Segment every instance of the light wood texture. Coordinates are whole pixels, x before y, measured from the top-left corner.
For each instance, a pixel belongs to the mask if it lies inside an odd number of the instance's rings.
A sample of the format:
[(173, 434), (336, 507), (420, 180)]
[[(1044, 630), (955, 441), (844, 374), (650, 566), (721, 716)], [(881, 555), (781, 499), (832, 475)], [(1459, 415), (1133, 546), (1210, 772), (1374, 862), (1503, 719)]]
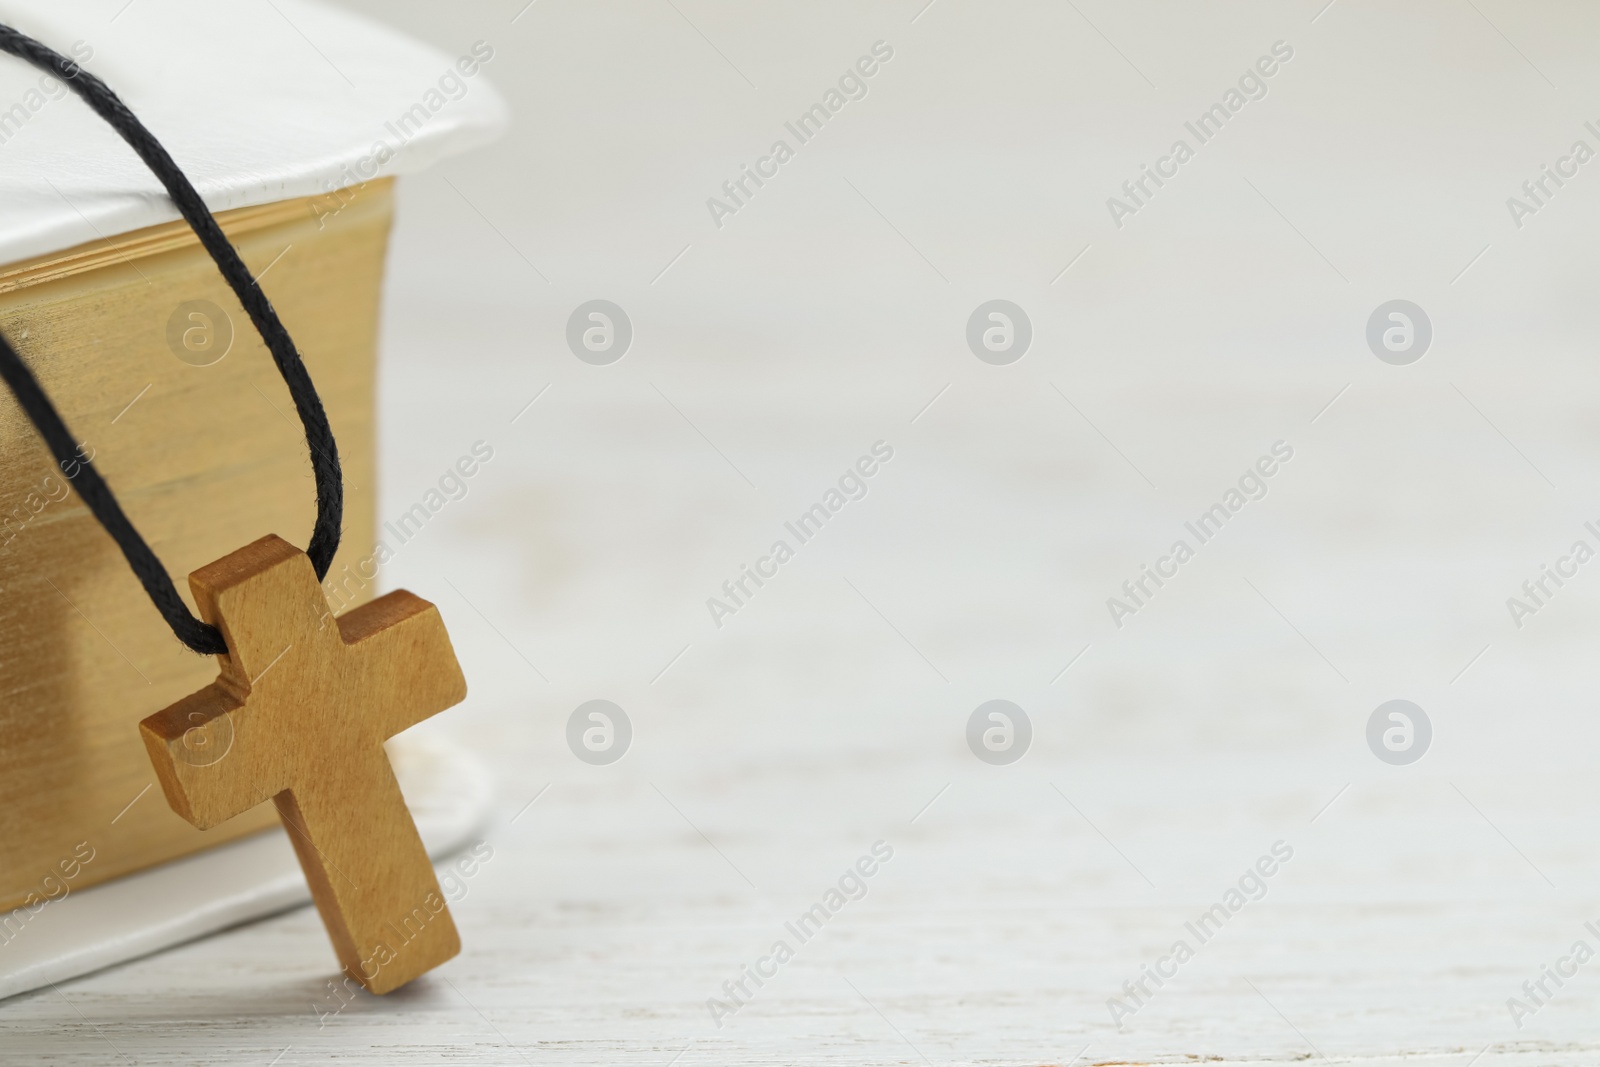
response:
[[(210, 261), (188, 230), (165, 225), (107, 242), (98, 240), (3, 274), (0, 324), (35, 372), (168, 570), (180, 575), (272, 530), (309, 537), (315, 502), (302, 431), (272, 361)], [(74, 495), (8, 394), (0, 397), (0, 678), (0, 910), (23, 904), (83, 841), (95, 852), (71, 881), (77, 889), (272, 824), (271, 808), (252, 811), (205, 837), (162, 805), (137, 729), (137, 721), (210, 681), (212, 664), (182, 648), (154, 610), (115, 546)], [(346, 478), (345, 545), (335, 566), (370, 554), (373, 536), (373, 383), (379, 289), (392, 208), (390, 184), (374, 183), (322, 228), (305, 200), (220, 216), (303, 351), (340, 443)], [(167, 343), (168, 320), (180, 303), (208, 299), (232, 318), (234, 345), (221, 360), (203, 368), (178, 359)]]
[(306, 554), (278, 537), (269, 535), (192, 574), (189, 582), (203, 618), (223, 630), (230, 650), (217, 681), (142, 722), (140, 730), (172, 809), (203, 830), (218, 826), (270, 798), (275, 802), (345, 971), (373, 993), (389, 993), (459, 952), (461, 942), (383, 746), (388, 738), (463, 700), (467, 686), (436, 607), (405, 591), (393, 591), (335, 619)]

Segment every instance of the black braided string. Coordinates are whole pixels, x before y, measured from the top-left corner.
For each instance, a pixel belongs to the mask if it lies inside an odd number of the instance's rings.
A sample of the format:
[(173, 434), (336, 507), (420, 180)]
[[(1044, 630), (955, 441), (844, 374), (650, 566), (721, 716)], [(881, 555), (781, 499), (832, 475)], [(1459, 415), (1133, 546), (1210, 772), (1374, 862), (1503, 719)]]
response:
[[(215, 263), (265, 342), (296, 406), (310, 449), (317, 493), (317, 518), (307, 551), (319, 580), (326, 576), (340, 541), (344, 488), (336, 445), (324, 408), (296, 347), (261, 289), (186, 176), (159, 142), (110, 88), (75, 62), (10, 27), (0, 24), (0, 49), (60, 78), (128, 143), (160, 181)], [(199, 653), (225, 654), (228, 650), (220, 630), (196, 618), (181, 599), (167, 571), (126, 516), (111, 490), (90, 462), (79, 456), (76, 442), (47, 395), (6, 338), (0, 334), (0, 374), (63, 469), (79, 468), (72, 485), (119, 547), (158, 610), (182, 643)]]

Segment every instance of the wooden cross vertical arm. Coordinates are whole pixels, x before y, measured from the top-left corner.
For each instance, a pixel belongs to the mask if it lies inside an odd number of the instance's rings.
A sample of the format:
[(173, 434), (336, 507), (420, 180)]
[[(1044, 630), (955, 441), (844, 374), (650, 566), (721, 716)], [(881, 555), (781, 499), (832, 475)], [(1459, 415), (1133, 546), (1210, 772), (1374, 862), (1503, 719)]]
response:
[(270, 798), (275, 801), (341, 963), (349, 974), (373, 993), (390, 992), (459, 952), (459, 937), (382, 745), (386, 739), (464, 699), (467, 687), (437, 608), (407, 592), (396, 591), (334, 619), (306, 554), (271, 535), (193, 573), (190, 580), (201, 617), (221, 629), (229, 647), (217, 682), (143, 721), (140, 730), (172, 809), (203, 830), (219, 824)]

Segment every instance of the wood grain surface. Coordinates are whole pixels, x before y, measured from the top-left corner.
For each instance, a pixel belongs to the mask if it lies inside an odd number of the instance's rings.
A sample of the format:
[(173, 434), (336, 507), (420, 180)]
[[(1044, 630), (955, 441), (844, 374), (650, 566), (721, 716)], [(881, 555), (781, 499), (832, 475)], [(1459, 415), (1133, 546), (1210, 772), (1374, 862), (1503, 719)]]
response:
[(377, 995), (396, 989), (459, 952), (460, 941), (429, 858), (406, 806), (383, 744), (388, 738), (463, 700), (467, 687), (436, 607), (407, 592), (396, 590), (335, 618), (306, 554), (271, 534), (196, 571), (189, 580), (203, 619), (221, 629), (230, 648), (217, 681), (143, 721), (141, 732), (167, 799), (174, 810), (203, 831), (222, 825), (270, 798), (274, 801), (346, 974)]

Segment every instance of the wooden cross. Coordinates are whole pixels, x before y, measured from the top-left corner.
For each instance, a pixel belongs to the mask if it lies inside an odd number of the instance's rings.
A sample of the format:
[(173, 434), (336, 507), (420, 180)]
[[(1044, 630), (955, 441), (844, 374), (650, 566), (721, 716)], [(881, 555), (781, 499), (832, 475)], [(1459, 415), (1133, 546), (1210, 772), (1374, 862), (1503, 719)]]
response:
[(373, 993), (388, 993), (459, 952), (458, 934), (383, 747), (385, 739), (463, 700), (467, 687), (437, 608), (406, 591), (392, 592), (334, 619), (307, 555), (276, 536), (268, 536), (192, 573), (189, 580), (202, 618), (221, 629), (229, 649), (216, 682), (142, 722), (140, 730), (167, 798), (175, 812), (203, 830), (224, 822), (268, 799), (275, 801), (340, 961), (348, 974)]

